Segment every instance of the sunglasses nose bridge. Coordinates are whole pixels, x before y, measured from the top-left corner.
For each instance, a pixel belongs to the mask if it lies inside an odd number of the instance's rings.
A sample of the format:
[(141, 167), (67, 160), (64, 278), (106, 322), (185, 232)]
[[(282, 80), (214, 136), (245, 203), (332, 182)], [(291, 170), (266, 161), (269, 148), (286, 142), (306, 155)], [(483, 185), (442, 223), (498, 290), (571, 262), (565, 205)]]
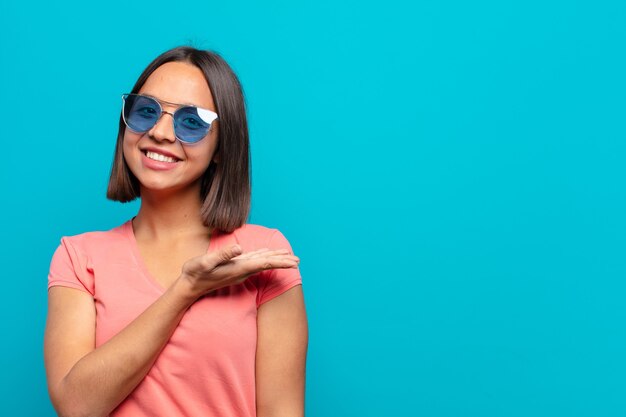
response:
[[(170, 112), (161, 109), (161, 113), (156, 120), (156, 121), (150, 130), (151, 130), (151, 136), (156, 139), (163, 140), (167, 139), (171, 141), (175, 141), (176, 139), (173, 122), (174, 118), (174, 114)], [(169, 114), (172, 118), (172, 122), (169, 126), (170, 126), (171, 131), (164, 131), (161, 129), (168, 129), (168, 124), (166, 122), (164, 127), (159, 127), (164, 114)]]

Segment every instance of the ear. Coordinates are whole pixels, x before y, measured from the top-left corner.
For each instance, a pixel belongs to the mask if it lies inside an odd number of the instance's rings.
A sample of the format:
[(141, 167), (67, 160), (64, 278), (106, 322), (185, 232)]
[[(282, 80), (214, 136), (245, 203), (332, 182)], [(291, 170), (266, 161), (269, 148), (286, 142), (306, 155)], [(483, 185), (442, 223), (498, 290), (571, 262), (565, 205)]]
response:
[(217, 152), (216, 152), (214, 156), (213, 157), (212, 162), (214, 163), (218, 163), (220, 162), (220, 158)]

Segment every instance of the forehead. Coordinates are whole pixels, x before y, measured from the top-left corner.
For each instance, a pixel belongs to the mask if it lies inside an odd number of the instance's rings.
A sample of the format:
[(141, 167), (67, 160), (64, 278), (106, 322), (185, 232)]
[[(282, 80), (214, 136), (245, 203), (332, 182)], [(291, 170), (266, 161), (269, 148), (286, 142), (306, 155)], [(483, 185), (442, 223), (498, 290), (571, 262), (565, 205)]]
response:
[(215, 110), (215, 108), (210, 90), (207, 82), (201, 70), (195, 66), (182, 62), (168, 62), (157, 68), (148, 78), (138, 93), (149, 95), (168, 103), (184, 104), (189, 105), (189, 104), (208, 109)]

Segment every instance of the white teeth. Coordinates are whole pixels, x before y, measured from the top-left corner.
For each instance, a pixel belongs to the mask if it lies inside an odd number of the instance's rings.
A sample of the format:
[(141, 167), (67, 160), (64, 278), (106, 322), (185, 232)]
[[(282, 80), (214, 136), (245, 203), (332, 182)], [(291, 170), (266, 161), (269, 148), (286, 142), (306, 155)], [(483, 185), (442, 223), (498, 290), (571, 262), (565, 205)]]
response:
[(147, 157), (154, 160), (164, 162), (170, 162), (172, 163), (177, 161), (175, 158), (169, 157), (155, 152), (147, 151), (146, 154)]

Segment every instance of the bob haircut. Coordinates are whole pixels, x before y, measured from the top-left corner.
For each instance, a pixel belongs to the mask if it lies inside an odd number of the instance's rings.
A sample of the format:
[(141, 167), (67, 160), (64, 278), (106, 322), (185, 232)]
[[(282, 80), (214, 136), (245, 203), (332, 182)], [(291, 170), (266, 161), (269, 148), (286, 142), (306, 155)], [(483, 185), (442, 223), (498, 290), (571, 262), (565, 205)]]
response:
[[(243, 91), (240, 82), (228, 64), (216, 53), (185, 46), (180, 46), (165, 52), (152, 61), (141, 74), (130, 93), (138, 93), (150, 75), (160, 66), (169, 62), (184, 62), (195, 66), (202, 71), (210, 89), (219, 119), (219, 126), (215, 158), (217, 162), (212, 161), (202, 177), (201, 184), (201, 215), (205, 226), (228, 233), (243, 225), (246, 221), (249, 213), (251, 194), (249, 137)], [(123, 154), (123, 139), (126, 127), (121, 114), (113, 163), (107, 191), (107, 198), (115, 201), (128, 202), (140, 197), (139, 181), (129, 169)]]

